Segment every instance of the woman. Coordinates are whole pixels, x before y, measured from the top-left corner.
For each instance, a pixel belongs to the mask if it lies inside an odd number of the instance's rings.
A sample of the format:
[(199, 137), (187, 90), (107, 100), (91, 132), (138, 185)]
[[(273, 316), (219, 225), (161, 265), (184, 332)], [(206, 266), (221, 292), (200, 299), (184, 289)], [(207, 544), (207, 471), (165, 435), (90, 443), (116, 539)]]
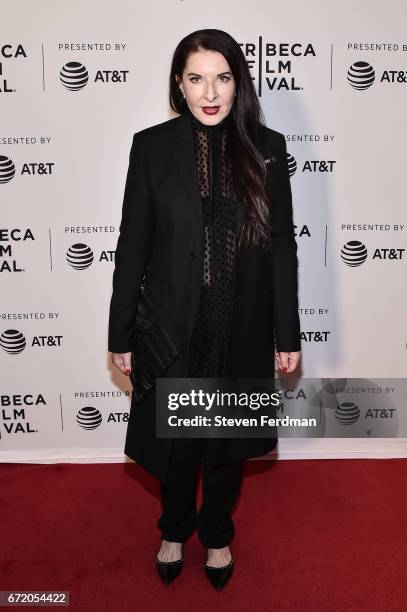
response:
[[(274, 356), (281, 371), (294, 372), (301, 356), (297, 290), (297, 247), (294, 235), (290, 184), (284, 135), (266, 127), (244, 55), (238, 43), (226, 32), (207, 28), (190, 34), (178, 44), (173, 57), (170, 78), (170, 106), (179, 116), (135, 133), (131, 149), (115, 263), (109, 325), (109, 348), (114, 366), (129, 376), (131, 369), (131, 340), (142, 283), (157, 319), (165, 325), (179, 352), (164, 376), (168, 377), (274, 377)], [(196, 529), (207, 551), (204, 566), (207, 578), (220, 590), (231, 576), (234, 564), (229, 545), (235, 533), (230, 514), (240, 489), (244, 459), (264, 455), (277, 445), (277, 438), (238, 439), (158, 438), (155, 434), (155, 394), (153, 390), (138, 404), (132, 399), (124, 452), (159, 479), (163, 511), (157, 524), (163, 533), (155, 564), (163, 581), (169, 583), (180, 573), (183, 565), (183, 545)], [(197, 479), (203, 461), (203, 504), (197, 513), (195, 506)]]

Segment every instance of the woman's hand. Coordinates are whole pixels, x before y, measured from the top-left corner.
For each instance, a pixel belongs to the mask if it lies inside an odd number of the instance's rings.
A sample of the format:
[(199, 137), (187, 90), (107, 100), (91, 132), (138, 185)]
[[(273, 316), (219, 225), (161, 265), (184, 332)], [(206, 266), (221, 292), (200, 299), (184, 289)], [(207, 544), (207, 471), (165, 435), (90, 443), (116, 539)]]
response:
[(112, 353), (111, 356), (112, 363), (124, 374), (128, 376), (131, 371), (131, 351), (126, 353)]
[(301, 355), (301, 351), (296, 352), (275, 352), (275, 356), (278, 366), (279, 370), (284, 373), (289, 373), (294, 371), (297, 367), (299, 363)]

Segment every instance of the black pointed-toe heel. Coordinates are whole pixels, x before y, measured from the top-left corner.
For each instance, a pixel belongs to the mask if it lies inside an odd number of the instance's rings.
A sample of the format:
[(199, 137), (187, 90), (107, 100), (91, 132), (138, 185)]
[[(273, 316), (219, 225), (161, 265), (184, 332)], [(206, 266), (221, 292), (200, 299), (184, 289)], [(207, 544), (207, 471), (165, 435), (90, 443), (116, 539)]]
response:
[(206, 561), (204, 567), (206, 575), (208, 579), (215, 588), (219, 591), (224, 587), (230, 578), (233, 572), (234, 566), (234, 562), (233, 557), (230, 562), (226, 566), (218, 567), (208, 566)]
[(173, 561), (166, 562), (160, 560), (156, 557), (156, 566), (158, 573), (164, 584), (168, 585), (181, 573), (183, 566), (183, 555), (180, 559)]

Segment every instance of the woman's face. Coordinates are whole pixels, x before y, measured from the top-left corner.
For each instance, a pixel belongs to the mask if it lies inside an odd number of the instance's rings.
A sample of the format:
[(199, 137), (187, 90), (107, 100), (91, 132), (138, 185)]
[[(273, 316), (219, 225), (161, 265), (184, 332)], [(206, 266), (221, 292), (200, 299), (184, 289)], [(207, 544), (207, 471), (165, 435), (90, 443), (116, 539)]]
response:
[(187, 105), (192, 113), (198, 120), (207, 125), (215, 125), (228, 115), (234, 102), (236, 87), (234, 78), (225, 57), (217, 51), (201, 50), (197, 52), (190, 53), (181, 79), (176, 75), (177, 83), (185, 97)]

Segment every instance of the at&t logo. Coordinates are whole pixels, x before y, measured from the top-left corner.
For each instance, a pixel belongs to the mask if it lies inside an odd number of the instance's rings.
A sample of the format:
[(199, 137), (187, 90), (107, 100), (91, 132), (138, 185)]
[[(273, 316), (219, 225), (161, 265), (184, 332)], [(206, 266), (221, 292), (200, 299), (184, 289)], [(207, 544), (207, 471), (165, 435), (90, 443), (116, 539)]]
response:
[[(355, 90), (365, 90), (372, 86), (375, 80), (375, 71), (373, 67), (370, 63), (363, 61), (357, 61), (350, 66), (348, 70), (347, 77), (348, 82)], [(379, 79), (379, 83), (398, 84), (407, 84), (407, 70), (403, 69), (385, 69)]]
[[(86, 67), (80, 62), (74, 61), (70, 61), (63, 66), (60, 71), (60, 82), (65, 88), (71, 91), (78, 91), (84, 88), (89, 83), (89, 73)], [(93, 80), (94, 83), (127, 83), (127, 77), (129, 73), (129, 70), (97, 70)]]
[(17, 354), (22, 352), (26, 346), (26, 340), (24, 336), (20, 331), (12, 329), (4, 331), (0, 336), (0, 347), (6, 352), (13, 355)]
[(77, 414), (76, 421), (80, 427), (86, 430), (92, 430), (97, 428), (101, 425), (102, 421), (102, 416), (99, 410), (94, 407), (87, 406), (82, 408), (81, 408)]
[(13, 179), (15, 172), (15, 166), (13, 162), (10, 158), (6, 156), (0, 155), (0, 183), (6, 183)]
[(92, 249), (88, 246), (84, 244), (80, 243), (76, 243), (69, 248), (66, 255), (66, 259), (69, 265), (75, 269), (80, 270), (88, 268), (92, 264), (94, 259), (94, 255)]
[(360, 417), (360, 409), (357, 405), (352, 402), (343, 402), (337, 406), (334, 413), (336, 419), (340, 424), (345, 425), (350, 425), (358, 421)]
[(341, 252), (341, 258), (348, 266), (353, 267), (359, 266), (366, 261), (367, 257), (367, 248), (361, 241), (353, 240), (348, 242), (342, 247)]
[[(302, 172), (311, 174), (324, 173), (333, 173), (336, 162), (335, 160), (306, 160), (303, 164), (302, 168)], [(292, 154), (287, 153), (287, 159), (290, 179), (294, 175), (298, 168), (297, 162), (295, 158)]]
[(288, 153), (287, 152), (287, 157), (289, 173), (290, 178), (294, 175), (297, 169), (297, 164), (296, 160), (294, 156)]
[[(353, 240), (346, 243), (341, 250), (341, 258), (346, 264), (352, 267), (358, 266), (365, 262), (368, 256), (368, 251), (365, 245), (361, 241)], [(399, 261), (405, 259), (406, 248), (394, 248), (388, 247), (386, 248), (375, 248), (371, 259), (376, 260)]]
[[(0, 335), (0, 348), (7, 353), (11, 355), (15, 355), (21, 353), (26, 348), (27, 344), (26, 338), (21, 331), (14, 329), (10, 329), (3, 331)], [(33, 336), (30, 346), (39, 348), (52, 347), (61, 347), (63, 335), (39, 335), (37, 336)]]
[(364, 90), (370, 87), (373, 83), (375, 79), (375, 72), (372, 66), (368, 63), (364, 61), (358, 61), (351, 65), (348, 71), (348, 76), (347, 76), (349, 84), (356, 90)]
[[(66, 261), (71, 267), (77, 270), (81, 270), (89, 268), (94, 261), (95, 258), (93, 250), (87, 245), (83, 243), (74, 243), (68, 250), (66, 254)], [(113, 262), (115, 251), (103, 250), (100, 254), (98, 261), (101, 262)]]
[[(49, 175), (53, 174), (53, 168), (55, 164), (54, 162), (24, 162), (22, 166), (20, 174), (23, 175), (27, 174), (30, 175)], [(16, 172), (15, 163), (8, 157), (0, 154), (0, 184), (10, 182), (14, 177)]]

